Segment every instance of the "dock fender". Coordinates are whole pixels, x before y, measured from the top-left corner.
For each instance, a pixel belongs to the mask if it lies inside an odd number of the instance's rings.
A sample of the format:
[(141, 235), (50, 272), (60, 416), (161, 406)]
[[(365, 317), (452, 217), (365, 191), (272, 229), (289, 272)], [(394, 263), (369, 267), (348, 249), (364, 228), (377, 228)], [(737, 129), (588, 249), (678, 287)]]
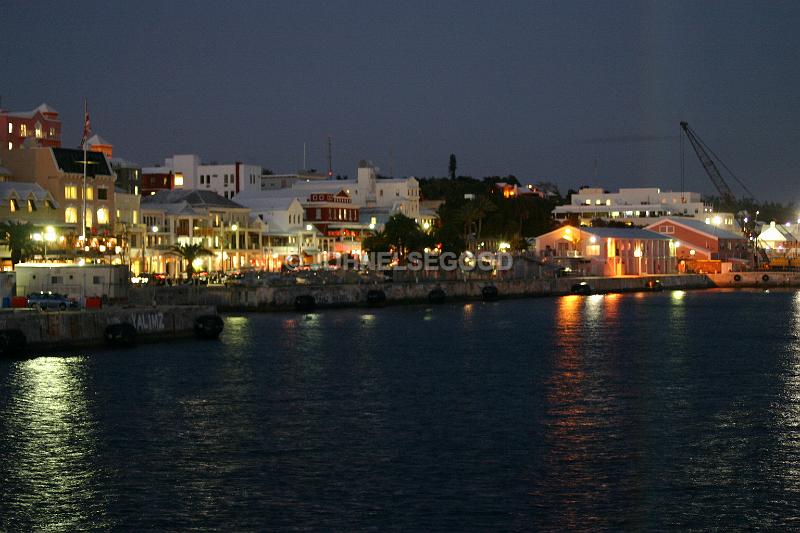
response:
[(497, 299), (499, 295), (499, 292), (496, 286), (492, 285), (485, 285), (481, 290), (481, 296), (484, 301), (492, 301)]
[(743, 279), (742, 278), (740, 274), (735, 274), (733, 278), (733, 279), (735, 282), (739, 282)]
[(27, 340), (26, 337), (22, 331), (18, 329), (5, 329), (0, 331), (0, 355), (5, 356), (18, 354), (24, 351), (27, 344)]
[(104, 331), (104, 340), (107, 345), (119, 347), (135, 346), (137, 333), (136, 328), (130, 323), (109, 324)]
[(761, 278), (763, 282), (768, 282), (770, 278), (769, 275), (765, 274)]
[(429, 303), (435, 304), (439, 304), (444, 303), (446, 296), (445, 292), (441, 288), (437, 288), (430, 291), (428, 295), (428, 299)]
[(313, 295), (306, 294), (304, 295), (300, 295), (296, 297), (294, 302), (294, 306), (297, 311), (312, 311), (316, 305), (316, 301)]
[(215, 314), (199, 315), (194, 322), (194, 332), (196, 337), (202, 339), (210, 339), (208, 340), (218, 339), (224, 328), (224, 321), (219, 315)]
[(385, 303), (386, 299), (386, 295), (384, 291), (379, 289), (372, 289), (367, 292), (366, 298), (369, 305), (379, 305)]

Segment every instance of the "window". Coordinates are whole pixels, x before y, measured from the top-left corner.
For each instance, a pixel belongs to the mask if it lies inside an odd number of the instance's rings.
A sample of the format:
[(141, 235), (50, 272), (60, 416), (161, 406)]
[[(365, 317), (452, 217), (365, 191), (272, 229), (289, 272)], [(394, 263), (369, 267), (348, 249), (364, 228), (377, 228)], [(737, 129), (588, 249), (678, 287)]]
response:
[(51, 200), (45, 200), (45, 204), (47, 208), (51, 209), (55, 209), (55, 206)]
[(133, 211), (132, 214), (132, 222), (133, 224), (137, 224), (138, 222), (138, 213), (137, 211)]
[(65, 223), (77, 223), (77, 209), (74, 207), (67, 207), (65, 210)]
[(10, 122), (8, 124), (8, 132), (9, 134), (13, 133), (13, 124), (14, 123)]
[(43, 132), (41, 124), (37, 122), (35, 125), (35, 137), (40, 140), (43, 136)]
[(109, 212), (107, 208), (103, 207), (104, 208), (99, 208), (97, 211), (97, 220), (98, 224), (108, 224), (109, 222)]
[(9, 141), (8, 144), (8, 149), (11, 150), (13, 149), (13, 143)]
[(183, 187), (184, 183), (184, 177), (182, 173), (178, 172), (179, 173), (175, 173), (174, 180), (174, 186), (177, 187)]
[(11, 200), (10, 198), (10, 203), (9, 208), (11, 212), (16, 212), (18, 209), (18, 202), (17, 200), (12, 198)]
[(27, 136), (27, 125), (25, 124), (20, 124), (19, 131), (20, 129), (20, 136), (25, 137)]
[(65, 186), (65, 199), (77, 199), (77, 186), (73, 185), (69, 185)]
[(139, 188), (137, 184), (135, 187), (134, 185), (134, 194), (137, 195), (139, 194)]
[(97, 192), (97, 196), (99, 200), (106, 200), (108, 199), (107, 190), (106, 188), (102, 188), (98, 187)]
[(86, 199), (87, 200), (92, 201), (94, 198), (94, 191), (92, 187), (87, 187), (85, 191)]
[(93, 276), (93, 278), (92, 283), (96, 285), (102, 284), (102, 278), (99, 276)]
[(51, 284), (54, 285), (60, 284), (63, 283), (63, 277), (59, 276), (51, 276)]
[(92, 219), (92, 211), (89, 209), (86, 210), (86, 215), (85, 226), (89, 227), (93, 226)]
[(228, 184), (228, 176), (226, 173), (224, 176), (224, 185), (227, 186)]
[(586, 254), (589, 256), (599, 256), (600, 254), (600, 245), (598, 244), (593, 244), (591, 245), (587, 245), (586, 250)]
[(33, 199), (28, 199), (27, 203), (28, 211), (29, 212), (34, 212), (37, 210), (35, 202)]
[(49, 137), (53, 138), (54, 137), (56, 136), (56, 131), (54, 127), (50, 127), (49, 130)]
[(586, 199), (585, 202), (586, 205), (591, 205), (591, 199)]
[(674, 232), (674, 226), (668, 225), (661, 227), (660, 232), (666, 234), (673, 234)]

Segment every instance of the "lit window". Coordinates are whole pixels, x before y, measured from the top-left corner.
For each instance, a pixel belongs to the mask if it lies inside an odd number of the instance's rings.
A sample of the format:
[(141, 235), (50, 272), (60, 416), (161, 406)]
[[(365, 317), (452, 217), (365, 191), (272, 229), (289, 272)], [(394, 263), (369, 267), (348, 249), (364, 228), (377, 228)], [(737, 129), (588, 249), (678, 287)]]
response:
[(9, 134), (13, 133), (13, 124), (14, 123), (10, 122), (8, 124), (8, 132)]
[(27, 203), (28, 211), (29, 212), (33, 212), (37, 210), (35, 202), (33, 199), (28, 199)]
[(50, 127), (49, 130), (49, 137), (53, 138), (54, 137), (56, 136), (56, 130), (54, 127)]
[(585, 201), (586, 205), (591, 205), (591, 199), (586, 199)]
[(611, 205), (611, 201), (610, 199), (606, 199), (606, 206), (610, 206)]
[(175, 173), (174, 180), (174, 186), (177, 187), (183, 187), (184, 183), (184, 178), (182, 173)]
[(90, 227), (93, 225), (92, 222), (92, 211), (88, 209), (87, 209), (85, 214), (86, 218), (85, 222), (85, 226)]
[(87, 187), (85, 192), (86, 196), (86, 200), (92, 201), (94, 198), (94, 191), (92, 187)]
[(65, 186), (65, 199), (77, 199), (77, 186), (73, 185), (69, 185)]
[(43, 132), (41, 124), (37, 122), (35, 126), (35, 137), (40, 140), (43, 136)]
[(19, 131), (20, 129), (20, 136), (25, 137), (27, 136), (27, 125), (25, 124), (20, 124)]
[(132, 214), (132, 222), (133, 224), (137, 224), (138, 222), (138, 213), (137, 211), (133, 211)]
[(601, 205), (601, 199), (597, 199), (595, 202), (596, 205)]
[(17, 200), (12, 198), (11, 200), (10, 198), (10, 203), (9, 208), (11, 212), (16, 212), (18, 209), (18, 204)]
[(13, 143), (9, 141), (8, 144), (8, 149), (11, 150), (13, 149)]
[(134, 194), (138, 195), (139, 193), (139, 188), (137, 184), (135, 187), (134, 185)]
[(68, 223), (77, 223), (77, 209), (74, 207), (67, 207), (65, 210), (65, 222)]
[(109, 222), (109, 212), (107, 208), (101, 208), (97, 210), (97, 220), (98, 224), (108, 224)]

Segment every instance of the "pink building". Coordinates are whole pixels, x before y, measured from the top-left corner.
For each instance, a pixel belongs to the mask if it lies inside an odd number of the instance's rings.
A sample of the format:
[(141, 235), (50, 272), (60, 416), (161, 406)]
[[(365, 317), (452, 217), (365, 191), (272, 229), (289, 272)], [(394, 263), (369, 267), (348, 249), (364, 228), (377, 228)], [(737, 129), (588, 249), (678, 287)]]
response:
[(32, 111), (20, 112), (13, 112), (0, 110), (0, 143), (4, 149), (13, 150), (18, 149), (29, 139), (34, 141), (36, 145), (44, 147), (53, 147), (57, 148), (61, 146), (61, 123), (58, 112), (44, 103)]
[(686, 217), (665, 217), (649, 225), (645, 229), (656, 232), (675, 240), (677, 245), (676, 253), (678, 260), (718, 260), (728, 262), (746, 263), (752, 261), (753, 251), (747, 239), (741, 234), (737, 234), (724, 230), (713, 224), (708, 224), (698, 219)]
[(567, 225), (542, 235), (536, 238), (536, 250), (544, 261), (581, 275), (610, 276), (657, 274), (676, 273), (675, 242), (668, 236), (638, 228), (591, 227), (576, 227)]

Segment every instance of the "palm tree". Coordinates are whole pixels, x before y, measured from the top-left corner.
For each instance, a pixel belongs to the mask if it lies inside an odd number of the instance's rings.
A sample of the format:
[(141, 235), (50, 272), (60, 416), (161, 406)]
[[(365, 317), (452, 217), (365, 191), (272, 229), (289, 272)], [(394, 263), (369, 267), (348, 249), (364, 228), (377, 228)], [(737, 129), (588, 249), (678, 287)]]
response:
[(0, 223), (0, 243), (5, 245), (10, 249), (11, 257), (12, 267), (26, 258), (34, 252), (34, 245), (31, 236), (34, 229), (33, 225), (27, 222), (23, 223), (19, 223), (10, 221)]
[(186, 272), (189, 280), (193, 279), (194, 269), (193, 261), (199, 257), (213, 255), (213, 252), (205, 248), (199, 243), (192, 244), (185, 243), (184, 244), (173, 246), (169, 253), (179, 255), (181, 259), (187, 261)]

